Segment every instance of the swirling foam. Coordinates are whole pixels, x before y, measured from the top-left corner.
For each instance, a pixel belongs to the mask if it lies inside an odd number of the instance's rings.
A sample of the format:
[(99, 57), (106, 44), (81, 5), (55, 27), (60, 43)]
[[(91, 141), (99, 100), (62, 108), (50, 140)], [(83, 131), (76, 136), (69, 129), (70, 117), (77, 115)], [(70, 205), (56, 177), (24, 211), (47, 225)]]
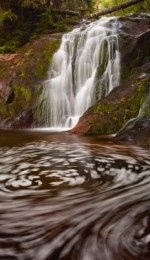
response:
[(0, 191), (1, 195), (0, 206), (0, 259), (37, 260), (52, 260), (56, 259), (67, 260), (98, 260), (125, 260), (148, 260), (150, 256), (150, 196), (149, 192), (150, 182), (150, 159), (149, 151), (143, 150), (138, 150), (134, 151), (134, 146), (129, 153), (127, 148), (113, 145), (78, 144), (61, 142), (37, 142), (35, 143), (27, 144), (21, 147), (5, 148), (0, 148)]

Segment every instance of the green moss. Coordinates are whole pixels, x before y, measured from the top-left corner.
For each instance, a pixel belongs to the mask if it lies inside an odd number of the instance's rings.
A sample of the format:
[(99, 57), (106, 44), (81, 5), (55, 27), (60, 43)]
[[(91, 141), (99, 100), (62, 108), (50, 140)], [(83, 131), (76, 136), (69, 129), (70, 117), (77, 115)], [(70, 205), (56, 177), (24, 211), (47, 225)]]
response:
[(5, 102), (1, 101), (0, 104), (0, 113), (1, 115), (5, 115), (8, 116), (9, 114), (9, 112), (7, 106)]
[(25, 63), (25, 60), (23, 58), (21, 61), (20, 59), (17, 63), (17, 65), (21, 65)]
[(31, 54), (35, 51), (33, 49), (29, 49), (27, 52), (30, 54)]
[(0, 60), (0, 77), (4, 77), (5, 74), (7, 70), (7, 67), (4, 62)]
[(22, 70), (21, 74), (20, 72), (20, 77), (21, 77), (25, 78), (26, 74), (24, 70)]
[(15, 101), (22, 99), (27, 102), (30, 102), (32, 96), (31, 89), (28, 87), (22, 85), (18, 85), (17, 87), (17, 85), (13, 87), (15, 96)]
[[(126, 122), (132, 118), (136, 117), (138, 115), (140, 108), (143, 104), (145, 100), (146, 96), (146, 86), (143, 82), (135, 89), (130, 97), (126, 99), (122, 98), (114, 103), (113, 101), (111, 102), (107, 101), (107, 99), (102, 100), (98, 102), (85, 113), (85, 115), (91, 115), (92, 113), (92, 119), (90, 122), (91, 127), (87, 134), (95, 134), (108, 133), (110, 134), (118, 132), (126, 123)], [(147, 113), (150, 117), (150, 105), (147, 110)]]
[(17, 85), (13, 86), (13, 88), (15, 97), (13, 102), (10, 104), (8, 104), (8, 110), (11, 117), (13, 117), (17, 116), (20, 112), (29, 108), (31, 104), (32, 98), (32, 93), (30, 88), (22, 85)]
[(52, 58), (53, 55), (57, 50), (60, 44), (60, 40), (59, 39), (55, 39), (55, 40), (50, 41), (44, 49), (42, 54), (43, 54), (41, 58), (38, 58), (35, 68), (35, 72), (38, 78), (39, 77), (41, 79), (45, 79), (47, 75), (47, 70), (49, 65), (50, 65)]

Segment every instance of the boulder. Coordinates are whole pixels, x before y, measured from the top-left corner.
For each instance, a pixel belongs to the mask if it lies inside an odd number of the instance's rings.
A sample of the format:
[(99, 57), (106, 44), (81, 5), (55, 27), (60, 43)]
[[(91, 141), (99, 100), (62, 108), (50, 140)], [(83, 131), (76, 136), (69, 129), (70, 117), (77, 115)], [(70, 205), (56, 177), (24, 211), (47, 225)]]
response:
[(133, 85), (128, 88), (122, 87), (122, 86), (114, 88), (108, 95), (108, 96), (104, 98), (99, 101), (93, 106), (88, 109), (80, 119), (79, 123), (69, 132), (79, 134), (113, 134), (119, 131), (126, 122), (132, 118), (136, 117), (138, 112), (144, 101), (146, 97), (147, 93), (147, 85), (142, 83), (138, 83), (131, 84)]

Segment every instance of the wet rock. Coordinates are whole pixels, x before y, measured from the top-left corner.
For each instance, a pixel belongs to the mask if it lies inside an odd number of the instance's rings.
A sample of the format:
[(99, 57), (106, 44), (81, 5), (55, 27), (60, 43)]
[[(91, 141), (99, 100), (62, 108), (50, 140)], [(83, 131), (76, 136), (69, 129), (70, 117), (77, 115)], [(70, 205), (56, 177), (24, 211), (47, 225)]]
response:
[(23, 128), (31, 128), (38, 127), (38, 123), (34, 120), (34, 114), (32, 109), (31, 108), (27, 110), (26, 110), (21, 113), (19, 113), (21, 114), (12, 121), (14, 122), (10, 122), (9, 127), (15, 129), (20, 128), (18, 129)]
[(118, 132), (114, 139), (114, 141), (121, 142), (126, 142), (131, 143), (136, 145), (145, 146), (150, 146), (150, 118), (142, 117), (137, 118), (133, 119), (126, 124), (120, 132)]

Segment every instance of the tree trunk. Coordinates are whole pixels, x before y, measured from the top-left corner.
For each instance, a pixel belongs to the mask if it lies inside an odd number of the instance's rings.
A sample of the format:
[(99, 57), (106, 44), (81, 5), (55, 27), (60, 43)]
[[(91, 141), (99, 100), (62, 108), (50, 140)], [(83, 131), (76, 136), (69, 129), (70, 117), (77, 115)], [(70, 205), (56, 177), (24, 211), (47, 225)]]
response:
[(50, 6), (50, 0), (47, 0), (46, 3), (47, 6)]
[(98, 18), (98, 17), (106, 14), (111, 13), (115, 11), (119, 11), (118, 10), (126, 8), (133, 5), (137, 4), (141, 2), (144, 2), (144, 0), (130, 0), (130, 1), (120, 4), (104, 10), (90, 15), (85, 17), (88, 18)]
[(53, 8), (60, 9), (61, 9), (62, 4), (62, 0), (54, 0), (52, 1), (53, 3)]

